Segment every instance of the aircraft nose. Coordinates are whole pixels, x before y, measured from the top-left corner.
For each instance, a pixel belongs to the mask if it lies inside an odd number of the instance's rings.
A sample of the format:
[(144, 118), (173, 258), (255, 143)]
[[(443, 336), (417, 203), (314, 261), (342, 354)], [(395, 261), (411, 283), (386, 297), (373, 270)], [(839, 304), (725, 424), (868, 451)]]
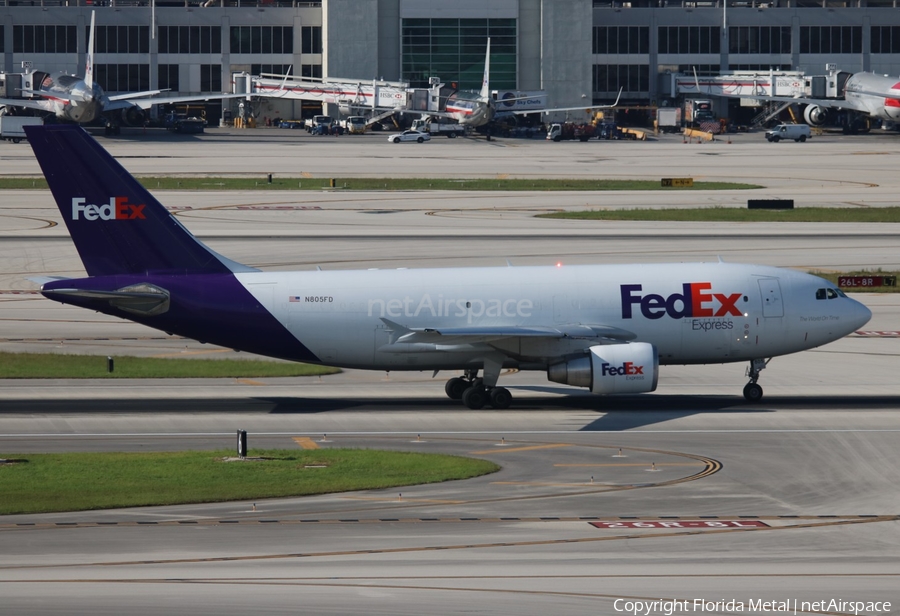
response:
[(852, 326), (854, 331), (862, 327), (869, 322), (872, 316), (871, 310), (863, 304), (853, 299), (853, 303), (850, 315), (849, 322)]

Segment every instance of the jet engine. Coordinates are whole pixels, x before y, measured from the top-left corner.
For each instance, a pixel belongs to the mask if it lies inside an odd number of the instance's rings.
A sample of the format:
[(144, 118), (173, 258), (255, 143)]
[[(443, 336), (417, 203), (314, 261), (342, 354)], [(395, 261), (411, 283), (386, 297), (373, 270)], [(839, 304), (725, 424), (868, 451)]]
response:
[(571, 385), (590, 388), (594, 394), (625, 394), (649, 392), (656, 389), (658, 381), (658, 355), (656, 347), (648, 343), (625, 343), (627, 344), (599, 345), (589, 347), (587, 355), (549, 366), (547, 374), (550, 381)]
[(122, 110), (121, 117), (122, 123), (127, 126), (136, 127), (142, 126), (147, 117), (146, 113), (143, 109), (136, 105), (134, 105)]
[(828, 114), (828, 108), (815, 105), (808, 105), (804, 111), (804, 119), (809, 125), (816, 126), (820, 126), (826, 122)]

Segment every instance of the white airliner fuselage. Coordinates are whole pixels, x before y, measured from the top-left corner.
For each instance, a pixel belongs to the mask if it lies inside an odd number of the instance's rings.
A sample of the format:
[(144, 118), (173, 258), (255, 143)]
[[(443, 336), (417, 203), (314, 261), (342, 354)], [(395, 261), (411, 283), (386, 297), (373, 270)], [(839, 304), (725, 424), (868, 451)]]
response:
[(587, 388), (598, 394), (642, 393), (656, 390), (660, 364), (750, 363), (750, 380), (743, 393), (752, 402), (763, 397), (757, 379), (769, 358), (821, 346), (855, 331), (869, 321), (871, 311), (826, 280), (804, 273), (760, 265), (701, 263), (286, 272), (265, 272), (230, 261), (201, 244), (140, 184), (79, 127), (61, 125), (24, 127), (88, 274), (88, 278), (47, 280), (40, 290), (48, 298), (136, 321), (158, 330), (261, 355), (344, 367), (378, 370), (462, 370), (466, 376), (449, 379), (445, 393), (472, 408), (508, 408), (511, 392), (497, 384), (503, 367), (545, 371), (551, 381)]
[[(544, 369), (605, 340), (620, 343), (648, 342), (657, 347), (660, 365), (735, 362), (788, 354), (819, 346), (855, 331), (869, 320), (869, 310), (820, 278), (799, 272), (764, 266), (722, 263), (608, 266), (518, 267), (363, 271), (239, 273), (235, 276), (290, 332), (324, 362), (342, 366), (383, 370), (459, 368), (494, 349), (506, 355), (506, 363)], [(515, 335), (517, 329), (527, 330), (524, 335)]]
[(894, 122), (900, 121), (900, 78), (870, 73), (856, 73), (849, 78), (845, 85), (845, 108), (851, 109), (869, 114), (873, 117)]

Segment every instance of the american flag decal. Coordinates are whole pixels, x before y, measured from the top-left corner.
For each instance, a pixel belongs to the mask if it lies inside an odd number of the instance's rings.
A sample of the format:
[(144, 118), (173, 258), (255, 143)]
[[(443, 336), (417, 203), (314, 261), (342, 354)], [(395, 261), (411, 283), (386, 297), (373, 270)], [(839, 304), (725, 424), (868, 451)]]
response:
[(299, 302), (301, 301), (301, 297), (299, 296), (289, 296), (289, 302)]

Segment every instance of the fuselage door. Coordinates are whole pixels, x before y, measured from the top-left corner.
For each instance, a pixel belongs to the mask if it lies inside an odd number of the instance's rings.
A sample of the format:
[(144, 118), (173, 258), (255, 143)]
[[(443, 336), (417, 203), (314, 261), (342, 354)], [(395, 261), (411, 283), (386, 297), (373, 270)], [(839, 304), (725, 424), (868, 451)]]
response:
[(778, 278), (760, 278), (758, 281), (761, 293), (763, 316), (767, 318), (784, 317), (784, 310), (781, 291)]

